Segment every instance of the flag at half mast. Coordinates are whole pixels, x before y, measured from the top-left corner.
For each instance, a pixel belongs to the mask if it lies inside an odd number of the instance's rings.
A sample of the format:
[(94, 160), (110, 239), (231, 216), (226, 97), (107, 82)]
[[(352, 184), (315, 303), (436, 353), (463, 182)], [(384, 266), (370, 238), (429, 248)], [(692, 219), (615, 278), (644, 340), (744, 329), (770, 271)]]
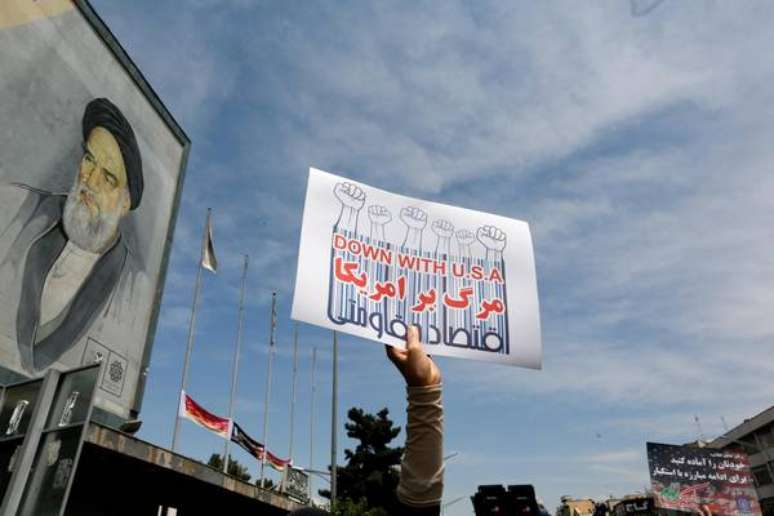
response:
[(205, 409), (195, 401), (185, 391), (181, 391), (178, 413), (179, 417), (187, 419), (225, 439), (229, 439), (232, 434), (233, 421), (228, 418), (224, 418), (213, 414)]
[(249, 453), (259, 459), (260, 459), (264, 450), (264, 445), (251, 437), (235, 422), (232, 427), (231, 440), (236, 443)]
[(278, 471), (283, 471), (285, 467), (292, 464), (291, 459), (281, 459), (269, 451), (266, 450), (264, 445), (251, 437), (235, 422), (232, 426), (231, 441), (236, 443), (249, 453), (259, 460), (264, 460), (264, 454), (266, 454), (266, 463)]
[(208, 209), (207, 220), (202, 242), (201, 263), (202, 267), (207, 269), (214, 273), (217, 272), (218, 262), (217, 258), (215, 254), (211, 218), (211, 210)]
[[(282, 459), (276, 456), (269, 451), (264, 451), (266, 454), (266, 463), (276, 470), (282, 472), (288, 466), (292, 466), (292, 461), (289, 459)], [(258, 458), (262, 459), (262, 456)]]

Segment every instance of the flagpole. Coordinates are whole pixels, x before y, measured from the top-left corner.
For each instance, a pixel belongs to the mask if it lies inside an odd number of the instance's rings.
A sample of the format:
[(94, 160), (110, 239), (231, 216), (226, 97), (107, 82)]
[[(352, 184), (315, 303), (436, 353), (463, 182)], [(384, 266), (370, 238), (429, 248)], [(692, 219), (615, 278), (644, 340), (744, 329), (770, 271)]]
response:
[(331, 439), (331, 512), (335, 509), (337, 493), (337, 407), (338, 403), (337, 396), (338, 370), (337, 364), (338, 356), (338, 346), (337, 333), (334, 329), (333, 334), (333, 369), (332, 392)]
[(269, 349), (266, 392), (265, 393), (263, 438), (264, 452), (262, 456), (260, 472), (260, 487), (264, 488), (264, 478), (266, 459), (269, 449), (267, 440), (268, 436), (269, 405), (271, 388), (272, 363), (275, 340), (276, 314), (276, 292), (272, 293), (271, 317), (270, 330)]
[[(238, 318), (234, 358), (232, 366), (232, 378), (228, 412), (228, 418), (233, 420), (233, 409), (238, 380), (240, 352), (244, 314), (245, 288), (249, 259), (249, 255), (244, 255), (244, 260), (241, 284), (240, 299), (238, 313)], [(227, 474), (229, 462), (229, 456), (230, 436), (225, 441), (223, 460), (223, 473)]]
[(292, 382), (291, 389), (290, 412), (290, 426), (289, 449), (288, 458), (292, 464), (293, 458), (294, 432), (294, 413), (296, 397), (297, 360), (298, 348), (298, 324), (295, 322), (294, 329), (294, 348), (293, 359)]
[[(315, 376), (316, 372), (316, 347), (313, 348), (311, 378), (311, 388), (310, 433), (310, 447), (309, 470), (314, 469), (314, 432), (315, 410), (316, 384), (316, 380)], [(309, 496), (311, 501), (313, 491), (312, 487), (313, 477), (309, 475)]]
[(187, 386), (189, 367), (195, 331), (196, 318), (200, 296), (200, 292), (203, 268), (202, 263), (202, 259), (205, 247), (207, 245), (208, 233), (207, 229), (210, 225), (211, 213), (211, 208), (208, 208), (205, 230), (202, 239), (202, 255), (198, 263), (191, 314), (189, 322), (189, 327), (186, 351), (185, 355), (181, 381), (181, 385), (176, 406), (175, 415), (175, 422), (172, 441), (172, 451), (175, 452), (178, 446), (180, 423), (180, 419), (178, 409), (180, 401), (179, 397), (182, 396), (182, 392), (186, 390)]

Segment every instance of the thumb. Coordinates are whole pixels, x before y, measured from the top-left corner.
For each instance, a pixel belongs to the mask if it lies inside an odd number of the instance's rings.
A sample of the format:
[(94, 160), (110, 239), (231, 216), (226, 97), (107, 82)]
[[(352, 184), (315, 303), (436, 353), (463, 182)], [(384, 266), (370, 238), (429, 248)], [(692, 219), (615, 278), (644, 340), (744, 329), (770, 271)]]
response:
[(396, 364), (401, 363), (405, 361), (405, 351), (396, 349), (395, 347), (385, 344), (385, 350), (387, 355), (390, 360)]

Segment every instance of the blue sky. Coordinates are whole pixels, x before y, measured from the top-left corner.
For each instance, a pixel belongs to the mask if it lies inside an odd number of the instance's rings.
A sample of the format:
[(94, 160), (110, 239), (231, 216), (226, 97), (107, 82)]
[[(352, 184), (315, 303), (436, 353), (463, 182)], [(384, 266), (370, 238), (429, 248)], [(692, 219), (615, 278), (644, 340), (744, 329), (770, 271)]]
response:
[[(142, 438), (169, 446), (205, 207), (213, 208), (220, 273), (206, 277), (189, 390), (210, 409), (225, 413), (235, 332), (241, 253), (251, 254), (244, 346), (236, 416), (248, 432), (261, 439), (270, 292), (278, 290), (280, 321), (268, 444), (281, 456), (288, 452), (288, 408), (292, 347), (289, 313), (307, 168), (313, 166), (400, 193), (522, 219), (531, 224), (536, 254), (545, 356), (542, 372), (439, 358), (445, 381), (446, 450), (460, 452), (447, 469), (445, 499), (471, 495), (479, 483), (533, 483), (551, 511), (563, 493), (585, 498), (627, 494), (647, 485), (645, 441), (683, 442), (697, 438), (696, 414), (707, 437), (722, 432), (721, 415), (733, 426), (774, 401), (772, 292), (774, 284), (773, 230), (774, 63), (768, 56), (774, 37), (769, 25), (774, 6), (766, 2), (664, 1), (642, 16), (650, 1), (584, 3), (552, 2), (293, 2), (237, 0), (139, 1), (93, 0), (96, 7), (193, 141), (143, 412)], [(399, 425), (404, 423), (404, 386), (379, 345), (345, 336), (341, 340), (341, 446), (346, 408), (357, 405), (374, 412), (386, 405)], [(319, 351), (314, 465), (321, 469), (328, 460), (331, 351), (330, 333), (301, 325), (295, 461), (308, 464), (311, 348)], [(222, 441), (185, 422), (181, 451), (201, 459), (222, 448)], [(473, 514), (466, 499), (448, 508), (451, 515)]]

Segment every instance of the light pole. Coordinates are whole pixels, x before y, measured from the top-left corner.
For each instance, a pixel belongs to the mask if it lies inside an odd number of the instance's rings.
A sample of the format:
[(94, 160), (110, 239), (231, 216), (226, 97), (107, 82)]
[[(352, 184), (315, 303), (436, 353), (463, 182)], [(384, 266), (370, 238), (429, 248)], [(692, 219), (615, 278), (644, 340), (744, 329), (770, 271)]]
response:
[[(445, 470), (446, 464), (459, 455), (459, 451), (454, 451), (447, 455), (442, 458), (444, 468)], [(461, 496), (447, 503), (442, 505), (441, 510), (441, 516), (445, 515), (445, 508), (449, 506), (462, 500), (466, 496)]]
[(446, 513), (446, 508), (466, 498), (466, 496), (461, 496), (453, 500), (442, 505), (441, 510), (441, 515), (444, 516)]
[(338, 345), (337, 332), (333, 330), (333, 361), (332, 398), (331, 431), (331, 487), (330, 491), (331, 495), (331, 512), (335, 509), (337, 493), (337, 409), (338, 399), (337, 395), (338, 389), (337, 385), (338, 379)]

